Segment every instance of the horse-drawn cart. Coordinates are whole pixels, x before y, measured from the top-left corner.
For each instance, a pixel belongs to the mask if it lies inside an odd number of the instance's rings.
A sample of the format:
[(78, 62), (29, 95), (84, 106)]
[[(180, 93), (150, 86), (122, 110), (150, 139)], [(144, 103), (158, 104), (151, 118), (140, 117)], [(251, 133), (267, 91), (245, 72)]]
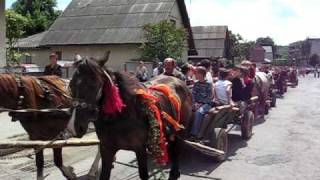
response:
[[(201, 152), (214, 158), (214, 160), (219, 162), (223, 161), (227, 158), (228, 150), (228, 132), (236, 125), (240, 125), (241, 129), (241, 135), (243, 139), (248, 139), (252, 136), (252, 132), (254, 121), (254, 115), (253, 110), (255, 107), (255, 103), (253, 100), (250, 104), (243, 102), (239, 103), (239, 105), (235, 106), (228, 105), (216, 107), (211, 109), (208, 114), (204, 117), (199, 135), (201, 142), (197, 143), (186, 141), (185, 142), (190, 145), (197, 150)], [(228, 125), (232, 125), (233, 126), (228, 128)]]

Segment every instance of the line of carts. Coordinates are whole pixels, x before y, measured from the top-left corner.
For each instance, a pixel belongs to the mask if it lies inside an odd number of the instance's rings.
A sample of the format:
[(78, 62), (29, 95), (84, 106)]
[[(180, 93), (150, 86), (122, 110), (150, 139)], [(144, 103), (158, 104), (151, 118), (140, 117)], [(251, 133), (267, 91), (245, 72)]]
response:
[[(256, 119), (262, 118), (269, 113), (269, 109), (276, 106), (276, 102), (278, 97), (282, 97), (285, 92), (287, 91), (287, 87), (290, 86), (293, 88), (298, 85), (298, 79), (296, 75), (295, 78), (288, 76), (281, 83), (281, 87), (275, 83), (270, 87), (269, 93), (266, 101), (261, 103), (265, 103), (263, 107), (264, 111), (260, 111), (261, 105), (260, 98), (256, 96), (251, 98), (250, 102), (243, 102), (237, 106), (233, 106), (233, 107), (229, 105), (212, 108), (209, 112), (204, 118), (202, 123), (202, 127), (200, 133), (201, 141), (197, 143), (185, 140), (185, 142), (191, 146), (198, 151), (202, 152), (204, 154), (208, 155), (218, 162), (226, 160), (228, 153), (228, 132), (236, 126), (240, 126), (241, 131), (241, 135), (244, 140), (249, 140), (253, 133), (253, 126)], [(275, 82), (279, 83), (276, 78)]]

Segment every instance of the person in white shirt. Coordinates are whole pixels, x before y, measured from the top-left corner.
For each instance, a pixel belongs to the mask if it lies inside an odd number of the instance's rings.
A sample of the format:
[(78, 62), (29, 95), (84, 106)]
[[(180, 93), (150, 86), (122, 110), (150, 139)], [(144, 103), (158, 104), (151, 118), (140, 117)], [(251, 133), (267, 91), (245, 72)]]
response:
[(163, 73), (164, 69), (163, 71), (163, 63), (161, 62), (159, 62), (156, 68), (153, 69), (153, 77), (157, 76)]
[(205, 59), (200, 62), (200, 66), (201, 66), (205, 67), (207, 72), (205, 78), (206, 81), (213, 84), (213, 79), (211, 71), (211, 62), (207, 59)]
[(229, 75), (229, 71), (227, 69), (223, 68), (221, 68), (219, 72), (219, 79), (214, 85), (215, 98), (215, 102), (219, 104), (220, 105), (227, 105), (232, 104), (232, 83), (228, 80), (227, 79)]

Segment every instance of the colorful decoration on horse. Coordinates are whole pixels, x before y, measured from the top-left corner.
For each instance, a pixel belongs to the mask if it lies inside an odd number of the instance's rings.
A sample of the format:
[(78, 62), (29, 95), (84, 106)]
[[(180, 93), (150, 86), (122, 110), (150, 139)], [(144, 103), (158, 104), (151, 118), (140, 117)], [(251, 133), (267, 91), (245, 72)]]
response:
[[(144, 89), (137, 89), (135, 93), (143, 98), (143, 102), (145, 106), (143, 108), (148, 117), (149, 121), (149, 129), (148, 140), (147, 145), (149, 150), (153, 157), (155, 157), (157, 163), (162, 165), (167, 163), (169, 159), (168, 157), (167, 146), (165, 137), (164, 132), (164, 125), (163, 120), (165, 120), (172, 125), (175, 130), (178, 131), (185, 128), (179, 124), (180, 118), (180, 112), (181, 104), (177, 97), (172, 93), (169, 86), (161, 84), (150, 86), (147, 91)], [(169, 99), (170, 103), (174, 106), (177, 116), (177, 120), (167, 113), (163, 111), (161, 112), (156, 103), (160, 100), (152, 94), (148, 90), (154, 90), (162, 93)]]
[(179, 124), (181, 117), (181, 104), (176, 96), (171, 91), (169, 86), (164, 84), (156, 84), (158, 85), (153, 85), (149, 87), (149, 89), (158, 91), (164, 94), (174, 106), (176, 113), (176, 120)]
[(161, 117), (160, 111), (156, 104), (159, 100), (159, 99), (150, 93), (143, 89), (138, 89), (135, 93), (143, 98), (144, 108), (143, 108), (148, 117), (149, 129), (148, 134), (147, 147), (152, 156), (155, 157), (157, 163), (163, 165), (167, 163), (169, 159), (167, 150), (167, 146), (165, 137), (164, 132), (164, 126)]
[(115, 84), (111, 83), (106, 83), (103, 89), (103, 92), (105, 96), (105, 99), (104, 104), (102, 109), (104, 113), (109, 114), (114, 114), (118, 112), (121, 112), (124, 107), (126, 107), (126, 106), (121, 98), (118, 87)]

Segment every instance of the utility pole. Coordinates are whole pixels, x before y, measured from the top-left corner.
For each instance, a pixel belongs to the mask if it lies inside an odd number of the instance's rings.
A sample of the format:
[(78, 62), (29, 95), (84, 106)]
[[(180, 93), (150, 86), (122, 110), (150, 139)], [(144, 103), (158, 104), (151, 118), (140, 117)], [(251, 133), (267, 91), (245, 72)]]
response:
[(5, 36), (6, 38), (5, 31), (6, 33), (5, 18), (5, 0), (0, 0), (0, 68), (6, 65), (6, 43)]

